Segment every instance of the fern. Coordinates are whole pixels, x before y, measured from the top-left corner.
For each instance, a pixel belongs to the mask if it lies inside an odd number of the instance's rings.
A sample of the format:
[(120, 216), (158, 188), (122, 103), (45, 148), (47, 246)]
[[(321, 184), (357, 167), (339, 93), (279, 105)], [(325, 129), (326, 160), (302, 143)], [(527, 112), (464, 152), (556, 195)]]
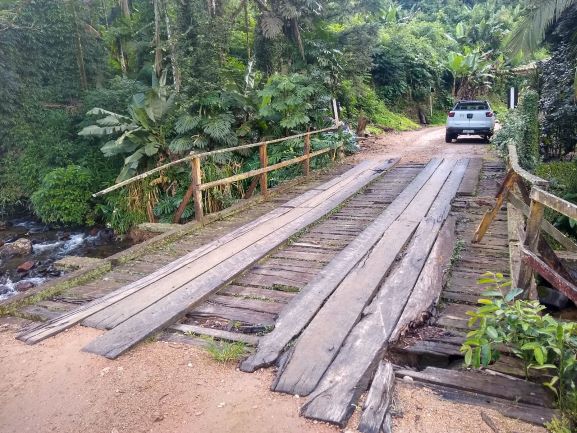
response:
[(176, 122), (175, 127), (175, 131), (179, 134), (187, 133), (193, 130), (198, 127), (202, 120), (201, 116), (193, 116), (186, 114), (179, 118)]
[(277, 37), (282, 33), (283, 25), (283, 20), (272, 14), (267, 12), (263, 14), (261, 21), (262, 32), (265, 38), (269, 39), (273, 39)]
[(180, 137), (175, 139), (170, 143), (169, 148), (171, 152), (178, 153), (182, 153), (188, 151), (193, 148), (194, 142), (192, 138), (188, 137)]

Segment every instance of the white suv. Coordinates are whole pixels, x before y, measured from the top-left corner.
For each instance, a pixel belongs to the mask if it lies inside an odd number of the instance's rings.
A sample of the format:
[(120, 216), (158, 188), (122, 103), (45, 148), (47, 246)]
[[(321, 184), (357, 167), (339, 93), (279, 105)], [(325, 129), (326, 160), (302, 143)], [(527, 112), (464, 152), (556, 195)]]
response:
[(482, 101), (473, 100), (469, 101), (461, 101), (456, 104), (452, 111), (448, 113), (446, 132), (446, 142), (451, 143), (453, 139), (457, 139), (461, 135), (478, 135), (488, 141), (493, 134), (495, 126), (495, 115), (487, 101)]

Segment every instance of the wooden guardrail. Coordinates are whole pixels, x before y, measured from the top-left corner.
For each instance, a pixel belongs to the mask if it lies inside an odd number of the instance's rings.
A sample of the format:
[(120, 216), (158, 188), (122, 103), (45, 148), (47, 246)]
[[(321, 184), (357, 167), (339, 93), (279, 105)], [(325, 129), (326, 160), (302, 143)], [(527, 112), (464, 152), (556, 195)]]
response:
[[(266, 196), (268, 180), (267, 174), (272, 171), (301, 163), (303, 164), (303, 175), (308, 176), (310, 172), (310, 159), (334, 151), (336, 156), (337, 150), (342, 150), (343, 144), (333, 147), (326, 148), (311, 152), (311, 143), (310, 139), (312, 135), (338, 130), (340, 124), (336, 118), (336, 126), (271, 140), (265, 141), (200, 153), (192, 153), (188, 156), (163, 165), (107, 188), (94, 194), (93, 197), (101, 196), (137, 181), (148, 177), (169, 167), (191, 161), (191, 183), (184, 196), (175, 214), (173, 221), (175, 224), (179, 222), (186, 207), (192, 198), (194, 202), (196, 221), (202, 221), (204, 214), (202, 196), (203, 191), (215, 187), (229, 184), (253, 177), (255, 178), (249, 187), (244, 198), (248, 198), (252, 195), (258, 184), (260, 184), (261, 193)], [(215, 155), (249, 149), (259, 147), (260, 168), (203, 184), (202, 179), (201, 159)], [(297, 157), (268, 166), (268, 146), (299, 138), (304, 138), (304, 151), (302, 156)]]
[(573, 253), (577, 252), (577, 244), (571, 239), (556, 228), (544, 218), (544, 211), (546, 207), (572, 218), (577, 219), (577, 206), (546, 191), (549, 186), (549, 182), (524, 170), (519, 164), (517, 152), (514, 145), (509, 145), (509, 169), (496, 197), (496, 203), (492, 209), (488, 210), (476, 231), (473, 239), (474, 243), (480, 242), (505, 202), (509, 203), (518, 214), (521, 220), (519, 226), (514, 229), (519, 232), (513, 234), (520, 242), (510, 249), (512, 267), (511, 272), (514, 285), (524, 290), (525, 297), (529, 297), (534, 279), (534, 272), (538, 273), (554, 287), (577, 303), (577, 282), (566, 268), (553, 249), (541, 234), (546, 233), (568, 251)]

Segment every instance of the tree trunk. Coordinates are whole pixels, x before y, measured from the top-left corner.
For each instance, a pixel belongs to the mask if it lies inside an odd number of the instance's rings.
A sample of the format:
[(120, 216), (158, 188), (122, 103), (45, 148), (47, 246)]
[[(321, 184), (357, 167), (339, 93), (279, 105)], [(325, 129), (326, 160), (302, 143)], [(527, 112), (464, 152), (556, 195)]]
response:
[[(124, 78), (127, 78), (128, 72), (127, 61), (124, 50), (123, 44), (124, 42), (122, 38), (119, 38), (118, 42), (119, 46), (120, 62), (122, 74)], [(123, 18), (129, 18), (131, 14), (129, 5), (128, 0), (119, 0), (119, 4), (122, 14)]]
[(78, 15), (75, 3), (73, 2), (71, 3), (73, 14), (74, 23), (75, 29), (75, 33), (76, 51), (77, 63), (79, 71), (80, 86), (82, 90), (86, 90), (88, 86), (86, 71), (85, 67), (83, 46), (82, 45)]
[(165, 17), (165, 21), (167, 36), (171, 52), (171, 61), (173, 76), (173, 80), (176, 92), (178, 93), (180, 89), (181, 80), (180, 71), (178, 63), (178, 56), (176, 50), (176, 44), (172, 33), (170, 19), (166, 0), (163, 3), (163, 9)]
[(157, 79), (161, 76), (162, 68), (162, 54), (160, 33), (161, 29), (160, 24), (161, 19), (160, 15), (160, 11), (159, 0), (154, 0), (154, 10), (155, 32), (154, 42), (155, 44), (155, 55), (154, 68)]

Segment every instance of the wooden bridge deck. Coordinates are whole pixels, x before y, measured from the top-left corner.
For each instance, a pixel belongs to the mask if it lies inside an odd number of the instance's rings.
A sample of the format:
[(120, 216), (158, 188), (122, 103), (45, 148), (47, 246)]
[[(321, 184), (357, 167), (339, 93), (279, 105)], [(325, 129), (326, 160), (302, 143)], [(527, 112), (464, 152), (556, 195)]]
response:
[[(128, 263), (119, 265), (97, 280), (67, 291), (64, 295), (24, 308), (24, 313), (50, 322), (23, 333), (20, 338), (32, 344), (77, 323), (110, 330), (86, 349), (113, 358), (153, 333), (165, 329), (163, 339), (203, 344), (193, 335), (207, 335), (222, 339), (242, 341), (259, 349), (240, 366), (247, 372), (277, 362), (280, 366), (274, 390), (302, 395), (312, 394), (302, 412), (309, 417), (344, 425), (350, 414), (350, 408), (369, 384), (377, 362), (407, 326), (421, 323), (433, 312), (429, 325), (407, 334), (392, 350), (396, 362), (404, 366), (396, 374), (413, 377), (415, 384), (425, 384), (449, 398), (471, 403), (497, 405), (505, 414), (538, 423), (551, 419), (550, 400), (538, 385), (532, 386), (513, 377), (519, 372), (515, 359), (506, 357), (493, 369), (507, 382), (507, 391), (488, 375), (459, 371), (462, 360), (459, 350), (466, 328), (466, 311), (473, 308), (481, 290), (474, 282), (484, 271), (507, 272), (509, 267), (506, 215), (502, 212), (483, 242), (474, 246), (469, 241), (485, 209), (491, 204), (505, 167), (493, 161), (464, 160), (458, 161), (432, 161), (428, 164), (380, 164), (387, 171), (372, 176), (369, 162), (365, 171), (345, 165), (332, 172), (226, 221), (218, 222)], [(222, 248), (223, 243), (233, 248), (207, 268), (222, 266), (200, 283), (205, 291), (190, 302), (191, 289), (178, 289), (188, 280), (202, 278), (202, 249)], [(255, 238), (243, 247), (234, 244), (260, 225), (253, 222), (259, 219), (275, 226), (262, 234), (269, 243), (252, 253), (259, 240)], [(466, 245), (457, 262), (453, 263), (448, 280), (442, 276), (457, 237)], [(151, 277), (179, 264), (160, 284)], [(518, 396), (529, 388), (536, 398), (520, 402)], [(184, 256), (200, 261), (200, 265), (185, 265)], [(429, 308), (441, 296), (438, 310)], [(382, 318), (381, 305), (390, 309)], [(120, 295), (127, 288), (136, 294)], [(341, 379), (346, 368), (347, 380)]]

